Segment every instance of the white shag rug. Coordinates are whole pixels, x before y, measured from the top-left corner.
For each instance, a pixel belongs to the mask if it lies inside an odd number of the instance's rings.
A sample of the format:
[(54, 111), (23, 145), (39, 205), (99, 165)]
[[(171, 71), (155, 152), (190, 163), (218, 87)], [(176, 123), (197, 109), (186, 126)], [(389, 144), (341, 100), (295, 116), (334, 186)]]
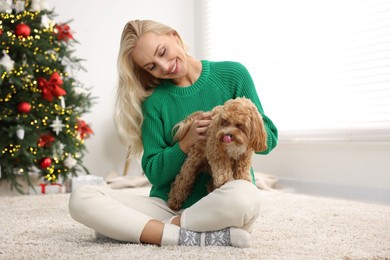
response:
[[(69, 194), (34, 195), (10, 197), (0, 197), (0, 259), (165, 259), (288, 259), (390, 259), (390, 206), (364, 203), (330, 198), (315, 197), (280, 191), (263, 191), (261, 215), (257, 221), (252, 235), (253, 243), (251, 248), (243, 249), (224, 247), (209, 247), (205, 248), (189, 247), (162, 247), (124, 243), (108, 239), (94, 239), (92, 230), (78, 223), (71, 218), (68, 211), (68, 204)], [(149, 188), (136, 188), (129, 191), (139, 194), (146, 194)]]

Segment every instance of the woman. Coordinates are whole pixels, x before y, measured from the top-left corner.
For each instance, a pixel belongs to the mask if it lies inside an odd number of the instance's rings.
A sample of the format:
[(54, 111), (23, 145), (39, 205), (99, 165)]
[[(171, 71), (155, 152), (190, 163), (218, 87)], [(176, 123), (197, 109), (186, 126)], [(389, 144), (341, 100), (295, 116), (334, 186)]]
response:
[(152, 186), (149, 197), (131, 195), (119, 190), (113, 190), (95, 186), (83, 186), (72, 193), (69, 206), (72, 217), (103, 235), (117, 240), (160, 245), (216, 245), (246, 247), (250, 245), (250, 232), (259, 212), (259, 191), (253, 183), (240, 180), (231, 181), (207, 195), (206, 184), (210, 177), (207, 173), (200, 175), (191, 195), (185, 202), (181, 211), (171, 211), (166, 202), (170, 187), (186, 158), (186, 154), (191, 146), (198, 141), (204, 139), (204, 135), (210, 122), (210, 113), (206, 112), (194, 121), (189, 133), (179, 142), (173, 143), (171, 132), (174, 125), (193, 112), (199, 110), (208, 111), (230, 99), (243, 96), (249, 98), (255, 103), (263, 117), (268, 136), (267, 140), (268, 148), (263, 154), (270, 152), (277, 144), (277, 129), (264, 113), (250, 74), (241, 64), (234, 62), (213, 62), (196, 59), (187, 54), (186, 49), (178, 33), (168, 26), (150, 20), (135, 20), (127, 23), (122, 34), (118, 60), (119, 81), (116, 104), (116, 121), (119, 132), (129, 147), (130, 156), (142, 155), (142, 167)]

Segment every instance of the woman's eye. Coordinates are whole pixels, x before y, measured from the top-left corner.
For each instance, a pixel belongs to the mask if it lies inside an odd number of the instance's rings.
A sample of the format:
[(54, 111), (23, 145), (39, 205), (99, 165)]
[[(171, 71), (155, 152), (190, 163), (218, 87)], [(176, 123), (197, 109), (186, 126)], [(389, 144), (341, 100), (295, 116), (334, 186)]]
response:
[(161, 53), (160, 52), (160, 56), (162, 56), (166, 53), (166, 49), (163, 49)]
[(154, 69), (156, 67), (153, 65), (152, 64), (149, 68), (150, 71)]

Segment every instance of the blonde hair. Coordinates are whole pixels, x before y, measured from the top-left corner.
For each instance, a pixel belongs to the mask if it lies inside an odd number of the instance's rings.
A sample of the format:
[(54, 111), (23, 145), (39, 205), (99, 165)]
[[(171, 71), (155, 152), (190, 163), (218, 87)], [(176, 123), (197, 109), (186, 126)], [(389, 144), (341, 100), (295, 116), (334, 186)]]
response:
[(159, 83), (159, 79), (154, 77), (146, 71), (135, 64), (131, 57), (131, 54), (135, 47), (140, 37), (147, 32), (153, 32), (162, 35), (176, 34), (180, 40), (181, 45), (185, 48), (185, 46), (177, 32), (170, 27), (154, 21), (148, 20), (134, 20), (128, 22), (125, 26), (122, 33), (117, 61), (118, 81), (115, 105), (115, 113), (114, 117), (119, 136), (124, 144), (128, 146), (128, 157), (134, 156), (138, 156), (143, 152), (142, 137), (141, 129), (143, 121), (142, 104), (145, 99), (152, 94), (153, 90)]

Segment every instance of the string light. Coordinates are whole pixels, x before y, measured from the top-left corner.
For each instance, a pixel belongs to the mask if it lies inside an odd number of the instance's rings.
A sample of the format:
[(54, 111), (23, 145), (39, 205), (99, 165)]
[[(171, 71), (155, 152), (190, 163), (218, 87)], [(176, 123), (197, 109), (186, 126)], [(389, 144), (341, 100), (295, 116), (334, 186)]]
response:
[(20, 150), (21, 146), (22, 145), (16, 144), (17, 145), (11, 144), (9, 144), (8, 147), (3, 148), (2, 153), (3, 155), (4, 153), (4, 155), (8, 153), (11, 157), (14, 157), (16, 153)]
[(36, 155), (37, 153), (37, 148), (35, 147), (29, 147), (29, 149), (28, 149), (31, 154)]

